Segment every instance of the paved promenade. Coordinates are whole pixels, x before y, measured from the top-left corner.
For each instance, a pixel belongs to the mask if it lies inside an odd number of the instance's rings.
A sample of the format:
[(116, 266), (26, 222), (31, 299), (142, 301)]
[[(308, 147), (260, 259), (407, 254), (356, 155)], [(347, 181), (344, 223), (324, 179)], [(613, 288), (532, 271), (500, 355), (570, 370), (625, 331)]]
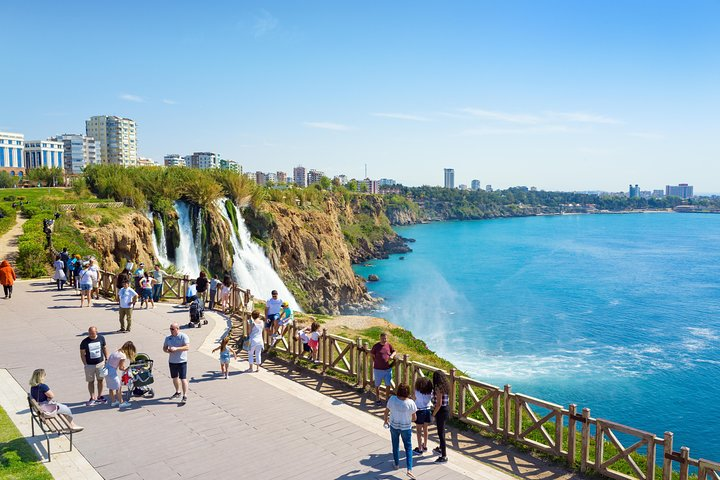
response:
[[(86, 429), (75, 437), (75, 445), (81, 457), (104, 479), (220, 478), (238, 475), (264, 479), (279, 478), (405, 478), (404, 469), (393, 470), (389, 435), (378, 418), (272, 372), (240, 373), (248, 366), (245, 361), (231, 362), (235, 368), (227, 381), (215, 374), (219, 362), (209, 352), (226, 329), (226, 320), (217, 314), (209, 314), (210, 324), (200, 329), (182, 329), (192, 338), (189, 359), (190, 393), (184, 407), (168, 398), (174, 391), (168, 374), (167, 357), (161, 349), (170, 322), (187, 323), (187, 309), (162, 303), (153, 310), (136, 310), (133, 315), (133, 331), (129, 334), (114, 333), (118, 328), (116, 305), (102, 299), (92, 307), (79, 309), (79, 298), (72, 289), (59, 292), (46, 280), (18, 281), (12, 301), (0, 300), (0, 320), (3, 332), (0, 353), (0, 369), (7, 369), (10, 375), (0, 375), (0, 382), (17, 382), (13, 390), (0, 386), (6, 392), (29, 388), (27, 382), (34, 368), (46, 368), (47, 381), (59, 401), (72, 407), (78, 424)], [(155, 399), (135, 399), (131, 408), (120, 410), (106, 406), (84, 407), (88, 396), (78, 349), (89, 325), (96, 325), (112, 352), (128, 339), (155, 361)], [(507, 480), (512, 476), (452, 451), (449, 464), (436, 466), (434, 454), (417, 458), (414, 473), (422, 479), (477, 478)], [(20, 408), (16, 397), (8, 412), (11, 417), (29, 419), (26, 406)], [(61, 464), (66, 453), (53, 454), (52, 466)], [(62, 442), (52, 439), (54, 453), (62, 451)], [(8, 393), (0, 398), (7, 409)]]

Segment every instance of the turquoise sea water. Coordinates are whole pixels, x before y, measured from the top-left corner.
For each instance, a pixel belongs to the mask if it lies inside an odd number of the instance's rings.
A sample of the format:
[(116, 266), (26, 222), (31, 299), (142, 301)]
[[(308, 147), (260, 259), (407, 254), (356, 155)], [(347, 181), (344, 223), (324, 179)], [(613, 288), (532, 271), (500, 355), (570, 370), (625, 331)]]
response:
[(511, 383), (513, 390), (564, 405), (572, 403), (591, 408), (592, 416), (606, 418), (662, 436), (664, 431), (674, 431), (676, 448), (686, 444), (694, 458), (720, 459), (720, 215), (688, 214), (632, 214), (624, 215), (580, 215), (437, 223), (397, 228), (398, 234), (416, 239), (411, 253), (355, 268), (360, 275), (379, 274), (380, 282), (367, 284), (373, 293), (387, 299), (380, 315), (411, 330), (438, 353), (475, 378), (500, 386)]

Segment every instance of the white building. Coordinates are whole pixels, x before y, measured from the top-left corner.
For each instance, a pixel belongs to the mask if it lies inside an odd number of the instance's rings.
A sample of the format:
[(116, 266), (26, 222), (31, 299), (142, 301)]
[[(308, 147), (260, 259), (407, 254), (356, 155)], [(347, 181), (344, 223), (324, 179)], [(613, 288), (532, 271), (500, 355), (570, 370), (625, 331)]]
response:
[(63, 142), (56, 141), (48, 139), (49, 140), (31, 140), (25, 141), (24, 156), (25, 154), (25, 165), (27, 170), (44, 167), (49, 168), (64, 168), (63, 152), (64, 148)]
[(164, 157), (164, 162), (163, 162), (166, 167), (182, 167), (186, 166), (184, 157), (178, 154), (166, 154)]
[(342, 184), (343, 186), (347, 184), (349, 180), (345, 174), (342, 174), (335, 177), (333, 178), (336, 179), (337, 179), (341, 186)]
[(229, 170), (238, 173), (242, 173), (242, 167), (235, 160), (229, 159), (220, 159), (220, 170)]
[(212, 152), (195, 152), (191, 155), (184, 157), (186, 165), (191, 167), (201, 169), (209, 169), (220, 168), (220, 155)]
[(312, 169), (311, 168), (307, 174), (307, 186), (312, 185), (320, 182), (321, 178), (324, 176), (324, 172), (318, 170)]
[(444, 171), (444, 188), (448, 188), (453, 189), (454, 187), (454, 169), (450, 168), (445, 168)]
[(64, 134), (52, 138), (52, 140), (58, 141), (63, 143), (64, 164), (65, 172), (72, 175), (77, 175), (81, 174), (87, 165), (95, 164), (99, 162), (97, 147), (95, 139), (86, 135), (76, 134)]
[(148, 167), (154, 167), (159, 166), (150, 158), (142, 157), (138, 157), (138, 159), (137, 166)]
[(115, 164), (125, 166), (137, 166), (137, 139), (136, 124), (134, 120), (115, 116), (92, 116), (86, 123), (86, 135), (94, 138), (99, 148), (100, 163), (107, 164)]
[(25, 172), (24, 153), (24, 135), (18, 133), (0, 132), (0, 171), (6, 171), (12, 176), (22, 177)]
[(396, 185), (396, 181), (394, 179), (382, 178), (378, 181), (380, 186), (394, 186)]
[(475, 179), (471, 181), (471, 190), (476, 191), (481, 190), (481, 184), (480, 180)]
[(278, 182), (278, 178), (276, 173), (272, 172), (269, 172), (265, 174), (266, 180), (266, 182), (272, 182), (273, 184), (277, 184)]

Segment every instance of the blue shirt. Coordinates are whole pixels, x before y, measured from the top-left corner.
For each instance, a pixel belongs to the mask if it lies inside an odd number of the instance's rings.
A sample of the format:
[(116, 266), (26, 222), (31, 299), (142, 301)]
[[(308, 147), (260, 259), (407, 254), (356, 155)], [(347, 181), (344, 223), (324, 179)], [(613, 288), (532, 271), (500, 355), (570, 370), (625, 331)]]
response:
[[(191, 344), (190, 343), (189, 337), (185, 334), (179, 331), (177, 335), (170, 335), (165, 338), (164, 346), (173, 347), (180, 347)], [(169, 352), (169, 363), (183, 363), (187, 362), (187, 349), (182, 351)]]
[(45, 383), (41, 383), (36, 386), (31, 387), (30, 394), (31, 392), (31, 397), (39, 403), (46, 402), (50, 399), (44, 394), (51, 389)]

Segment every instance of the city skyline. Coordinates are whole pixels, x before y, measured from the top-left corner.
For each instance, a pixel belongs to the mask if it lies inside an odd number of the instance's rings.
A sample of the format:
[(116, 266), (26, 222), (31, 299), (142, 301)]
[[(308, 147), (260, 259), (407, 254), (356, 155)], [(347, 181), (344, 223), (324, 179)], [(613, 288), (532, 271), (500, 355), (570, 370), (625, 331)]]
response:
[[(5, 26), (12, 43), (5, 56), (10, 66), (28, 58), (82, 48), (92, 63), (50, 62), (53, 75), (5, 75), (0, 131), (24, 133), (26, 139), (43, 139), (66, 132), (82, 134), (85, 120), (96, 115), (113, 115), (135, 119), (138, 131), (138, 154), (160, 163), (167, 153), (213, 151), (238, 162), (246, 171), (273, 170), (291, 171), (296, 165), (363, 178), (366, 163), (370, 178), (394, 178), (406, 185), (443, 185), (442, 167), (454, 167), (457, 183), (468, 184), (477, 177), (497, 188), (522, 185), (548, 190), (590, 190), (625, 191), (629, 181), (654, 188), (685, 182), (695, 185), (696, 193), (720, 192), (716, 112), (720, 106), (716, 83), (719, 34), (714, 25), (720, 6), (710, 1), (583, 4), (567, 1), (549, 5), (521, 0), (511, 5), (491, 2), (456, 2), (450, 5), (400, 2), (391, 5), (316, 3), (300, 6), (288, 2), (196, 5), (128, 3), (143, 14), (130, 17), (113, 15), (110, 6), (88, 3), (70, 11), (50, 2), (6, 5), (8, 16), (23, 19), (42, 10), (45, 14), (33, 18), (37, 28), (51, 30), (77, 21), (85, 26), (79, 32), (65, 28), (49, 48), (45, 37), (22, 36), (22, 25), (13, 21)], [(104, 31), (124, 31), (119, 37), (105, 36)], [(179, 34), (169, 37), (162, 32), (171, 27)], [(213, 24), (213, 29), (196, 29), (201, 24)], [(100, 35), (103, 42), (86, 41)]]

